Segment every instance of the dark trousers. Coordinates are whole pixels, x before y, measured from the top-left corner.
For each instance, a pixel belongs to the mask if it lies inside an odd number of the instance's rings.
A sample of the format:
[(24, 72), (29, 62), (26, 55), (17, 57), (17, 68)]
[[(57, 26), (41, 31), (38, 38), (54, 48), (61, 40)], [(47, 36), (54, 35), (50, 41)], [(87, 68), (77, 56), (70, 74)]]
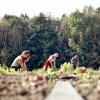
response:
[(21, 67), (13, 66), (10, 67), (13, 68), (17, 71), (20, 69), (21, 69)]

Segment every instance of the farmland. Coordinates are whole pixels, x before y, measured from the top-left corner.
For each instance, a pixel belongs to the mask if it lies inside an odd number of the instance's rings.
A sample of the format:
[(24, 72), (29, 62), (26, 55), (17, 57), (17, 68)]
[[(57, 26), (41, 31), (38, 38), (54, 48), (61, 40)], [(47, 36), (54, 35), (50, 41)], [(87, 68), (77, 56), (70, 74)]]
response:
[[(81, 95), (84, 99), (85, 100), (100, 100), (100, 72), (99, 70), (97, 71), (90, 69), (88, 69), (88, 71), (84, 73), (80, 73), (77, 71), (76, 75), (73, 75), (72, 71), (71, 73), (60, 73), (59, 75), (59, 71), (60, 69), (55, 70), (57, 71), (46, 72), (42, 69), (33, 70), (32, 72), (20, 71), (16, 71), (13, 69), (8, 68), (4, 68), (0, 67), (0, 100), (34, 100), (43, 100), (48, 96), (50, 92), (54, 87), (56, 82), (59, 80), (69, 81), (73, 86)], [(68, 76), (72, 75), (74, 76), (74, 78), (72, 78)]]

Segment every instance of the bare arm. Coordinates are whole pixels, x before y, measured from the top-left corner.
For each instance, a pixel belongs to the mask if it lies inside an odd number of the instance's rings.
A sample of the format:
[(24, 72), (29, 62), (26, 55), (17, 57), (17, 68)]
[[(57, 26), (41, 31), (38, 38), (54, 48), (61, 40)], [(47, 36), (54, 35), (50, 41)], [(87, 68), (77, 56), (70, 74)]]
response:
[(27, 70), (27, 67), (25, 61), (24, 64), (23, 70)]
[(25, 61), (24, 61), (21, 59), (20, 58), (19, 63), (20, 65), (23, 70), (26, 70), (27, 69)]
[(52, 61), (52, 65), (55, 66), (56, 66), (55, 61), (56, 63), (56, 58), (53, 58)]
[(74, 57), (73, 59), (72, 57), (71, 62), (73, 62)]
[(29, 56), (26, 61), (27, 63), (29, 61), (30, 57), (31, 56)]

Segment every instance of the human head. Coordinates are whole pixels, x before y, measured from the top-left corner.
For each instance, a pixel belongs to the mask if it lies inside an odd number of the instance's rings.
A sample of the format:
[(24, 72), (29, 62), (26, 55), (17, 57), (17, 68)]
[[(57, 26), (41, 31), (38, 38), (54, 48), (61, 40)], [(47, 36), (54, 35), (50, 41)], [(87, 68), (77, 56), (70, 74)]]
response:
[(29, 50), (24, 50), (26, 51), (23, 51), (21, 55), (22, 55), (23, 58), (27, 59), (30, 55), (30, 54)]
[(58, 53), (54, 53), (53, 56), (57, 58), (59, 57), (59, 54)]

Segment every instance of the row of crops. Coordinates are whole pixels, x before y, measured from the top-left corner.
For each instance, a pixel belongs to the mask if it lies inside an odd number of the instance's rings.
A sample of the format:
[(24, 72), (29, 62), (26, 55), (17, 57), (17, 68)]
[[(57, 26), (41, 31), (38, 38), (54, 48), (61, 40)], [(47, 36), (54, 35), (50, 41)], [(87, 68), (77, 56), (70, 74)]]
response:
[(1, 66), (0, 69), (0, 100), (7, 100), (5, 99), (12, 100), (44, 100), (48, 95), (52, 89), (55, 85), (55, 83), (59, 80), (69, 81), (82, 96), (85, 100), (100, 100), (100, 72), (98, 69), (97, 71), (92, 69), (86, 69), (83, 73), (78, 66), (76, 69), (76, 70), (71, 69), (70, 64), (71, 63), (63, 63), (59, 69), (58, 69), (54, 67), (49, 69), (48, 71), (44, 71), (44, 69), (43, 68), (34, 70), (30, 72), (28, 71), (23, 71), (21, 70), (15, 71), (15, 69), (4, 67), (6, 66)]

